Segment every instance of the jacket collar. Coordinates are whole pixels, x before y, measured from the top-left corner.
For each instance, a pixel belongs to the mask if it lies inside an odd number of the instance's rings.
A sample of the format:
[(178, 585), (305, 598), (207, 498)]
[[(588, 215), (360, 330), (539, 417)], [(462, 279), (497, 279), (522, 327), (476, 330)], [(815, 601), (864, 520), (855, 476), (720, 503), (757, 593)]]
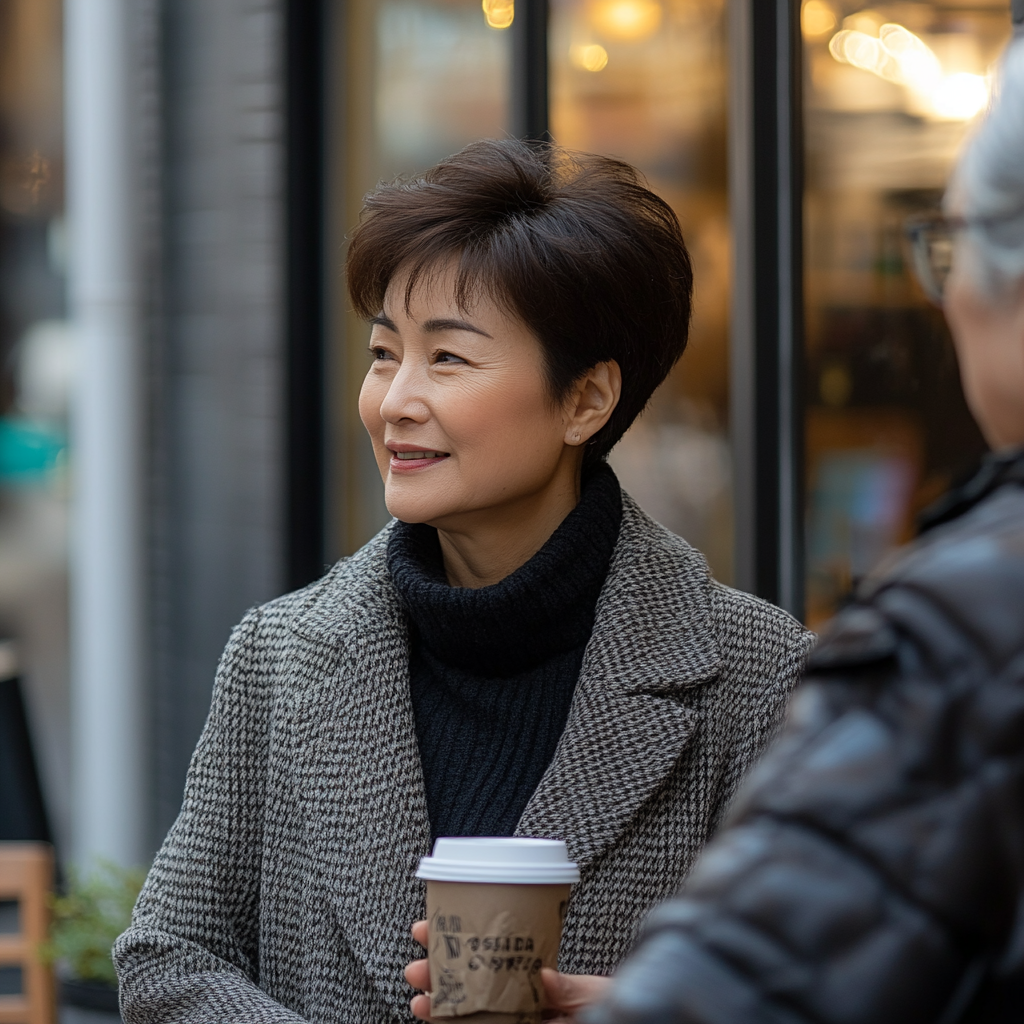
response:
[[(623, 515), (619, 535), (597, 607), (595, 624), (584, 666), (585, 673), (596, 649), (621, 647), (629, 652), (617, 682), (630, 690), (668, 693), (715, 677), (722, 657), (711, 615), (711, 577), (703, 555), (653, 520), (623, 491)], [(306, 639), (333, 647), (361, 644), (364, 630), (390, 631), (395, 641), (406, 644), (405, 623), (386, 563), (387, 541), (395, 522), (390, 523), (352, 557), (340, 560), (323, 579), (309, 589), (309, 596), (292, 625), (293, 631)]]
[[(404, 1013), (408, 993), (394, 966), (419, 954), (408, 936), (409, 924), (423, 913), (423, 886), (413, 877), (419, 857), (429, 852), (429, 827), (409, 689), (407, 629), (385, 562), (387, 527), (359, 553), (337, 565), (314, 589), (292, 629), (308, 641), (298, 659), (308, 662), (305, 677), (316, 680), (316, 664), (337, 666), (312, 684), (307, 707), (312, 721), (304, 744), (304, 777), (317, 780), (307, 799), (307, 814), (319, 821), (309, 834), (321, 837), (323, 863), (343, 863), (342, 877), (324, 884), (339, 887), (350, 905), (353, 892), (366, 907), (365, 922), (391, 922), (385, 929), (362, 930), (357, 922), (346, 920), (341, 932), (387, 998)], [(669, 774), (691, 738), (697, 714), (680, 699), (686, 689), (716, 677), (722, 660), (711, 615), (711, 581), (702, 555), (649, 519), (629, 497), (623, 494), (623, 519), (563, 737), (517, 828), (517, 834), (562, 838), (583, 870), (616, 842), (639, 808)]]
[(642, 804), (666, 778), (692, 737), (696, 713), (680, 699), (686, 689), (717, 677), (721, 666), (721, 654), (711, 615), (711, 580), (703, 555), (648, 518), (625, 494), (621, 534), (597, 608), (595, 626), (585, 654), (567, 725), (552, 761), (522, 816), (516, 834), (565, 839), (571, 856), (585, 869), (616, 842)]
[(924, 533), (962, 516), (998, 488), (1009, 483), (1024, 484), (1024, 449), (1016, 449), (1006, 452), (988, 453), (975, 474), (965, 483), (952, 489), (924, 510), (918, 518), (918, 533)]

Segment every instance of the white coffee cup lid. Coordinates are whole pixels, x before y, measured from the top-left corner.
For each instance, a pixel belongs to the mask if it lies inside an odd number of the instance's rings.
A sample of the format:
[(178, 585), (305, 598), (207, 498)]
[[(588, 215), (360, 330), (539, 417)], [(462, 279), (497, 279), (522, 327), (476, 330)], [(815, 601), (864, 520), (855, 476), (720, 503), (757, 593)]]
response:
[(465, 838), (437, 838), (431, 856), (421, 858), (416, 877), (435, 881), (476, 882), (507, 884), (567, 884), (577, 882), (580, 876), (577, 865), (569, 860), (565, 843), (557, 840), (514, 837), (510, 838), (469, 837)]

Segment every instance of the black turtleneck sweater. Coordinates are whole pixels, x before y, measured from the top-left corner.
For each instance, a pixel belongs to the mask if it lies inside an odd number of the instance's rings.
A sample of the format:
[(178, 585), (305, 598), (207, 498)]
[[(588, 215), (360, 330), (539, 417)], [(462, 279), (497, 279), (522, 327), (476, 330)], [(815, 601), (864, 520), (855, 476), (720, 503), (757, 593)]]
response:
[(580, 502), (536, 555), (500, 583), (480, 589), (454, 588), (446, 581), (437, 530), (422, 524), (397, 523), (388, 543), (388, 566), (409, 619), (411, 692), (432, 836), (511, 835), (553, 756), (565, 725), (593, 622), (596, 604), (618, 535), (622, 512), (620, 487), (611, 469), (602, 464), (585, 479)]

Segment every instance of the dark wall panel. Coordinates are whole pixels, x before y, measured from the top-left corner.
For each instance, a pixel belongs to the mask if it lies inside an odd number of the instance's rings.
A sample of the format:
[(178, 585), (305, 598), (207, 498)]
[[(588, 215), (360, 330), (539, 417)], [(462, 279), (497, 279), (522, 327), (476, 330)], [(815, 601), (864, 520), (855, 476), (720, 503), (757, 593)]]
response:
[(277, 0), (164, 0), (160, 19), (161, 223), (161, 284), (153, 360), (153, 596), (154, 732), (157, 838), (178, 812), (187, 765), (208, 710), (216, 663), (232, 627), (250, 607), (286, 590), (286, 484), (285, 209), (283, 4)]

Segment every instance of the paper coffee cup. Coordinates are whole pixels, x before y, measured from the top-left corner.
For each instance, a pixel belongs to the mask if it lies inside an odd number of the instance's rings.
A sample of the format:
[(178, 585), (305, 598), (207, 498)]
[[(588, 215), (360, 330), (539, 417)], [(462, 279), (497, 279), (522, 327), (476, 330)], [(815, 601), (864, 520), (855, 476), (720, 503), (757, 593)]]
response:
[(431, 857), (421, 858), (417, 877), (427, 880), (428, 950), (431, 986), (431, 1015), (438, 1018), (471, 1016), (480, 1024), (533, 1024), (540, 1019), (543, 1004), (542, 967), (555, 968), (571, 884), (579, 879), (578, 867), (570, 861), (563, 841), (526, 838), (438, 838)]

